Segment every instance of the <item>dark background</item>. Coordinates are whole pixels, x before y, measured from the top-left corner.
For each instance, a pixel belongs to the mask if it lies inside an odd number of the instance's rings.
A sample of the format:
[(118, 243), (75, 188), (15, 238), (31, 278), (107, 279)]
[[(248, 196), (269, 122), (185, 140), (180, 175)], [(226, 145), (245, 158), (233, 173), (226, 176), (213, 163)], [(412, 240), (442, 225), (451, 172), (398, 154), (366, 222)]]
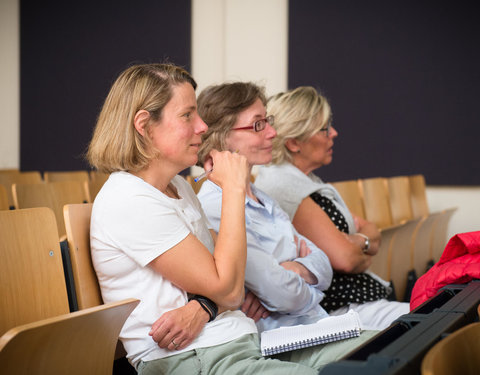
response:
[[(478, 107), (480, 76), (480, 29), (474, 2), (376, 1), (363, 2), (343, 0), (334, 1), (294, 0), (289, 2), (289, 89), (301, 85), (311, 85), (321, 90), (330, 101), (334, 114), (334, 125), (340, 134), (335, 143), (333, 164), (318, 171), (326, 181), (382, 176), (423, 173), (429, 185), (480, 185), (478, 142), (480, 138)], [(117, 75), (129, 65), (167, 60), (190, 69), (191, 0), (171, 1), (141, 0), (136, 2), (122, 0), (109, 3), (89, 0), (76, 2), (22, 0), (20, 4), (21, 28), (21, 110), (20, 161), (22, 170), (71, 170), (88, 168), (83, 156), (104, 98)]]
[(314, 86), (325, 94), (333, 108), (333, 124), (340, 134), (335, 143), (333, 164), (315, 171), (327, 181), (423, 173), (428, 184), (455, 185), (480, 185), (479, 153), (480, 129), (479, 125), (480, 45), (480, 24), (476, 5), (472, 2), (410, 1), (334, 1), (292, 0), (289, 4), (289, 88), (305, 85)]
[(89, 169), (83, 156), (90, 139), (100, 109), (111, 85), (121, 71), (134, 63), (171, 62), (184, 67), (190, 71), (191, 19), (191, 0), (162, 1), (154, 0), (140, 0), (136, 1), (120, 0), (108, 2), (87, 0), (74, 2), (22, 0), (20, 4), (21, 54), (21, 111), (20, 162), (22, 170), (58, 171), (65, 170)]

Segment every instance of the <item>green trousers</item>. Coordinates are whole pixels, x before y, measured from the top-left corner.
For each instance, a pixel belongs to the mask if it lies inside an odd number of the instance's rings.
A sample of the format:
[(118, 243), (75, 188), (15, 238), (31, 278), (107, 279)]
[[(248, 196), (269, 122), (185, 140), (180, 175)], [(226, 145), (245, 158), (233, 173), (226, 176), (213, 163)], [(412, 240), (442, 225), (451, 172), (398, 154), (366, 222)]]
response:
[(211, 347), (196, 349), (183, 353), (160, 359), (140, 363), (137, 370), (139, 375), (152, 375), (169, 374), (188, 375), (199, 374), (205, 375), (256, 374), (268, 375), (293, 374), (317, 374), (320, 369), (327, 364), (339, 359), (355, 348), (375, 335), (378, 331), (363, 331), (359, 337), (284, 353), (271, 357), (263, 357), (260, 351), (258, 335), (254, 334), (245, 335), (236, 340), (223, 344)]

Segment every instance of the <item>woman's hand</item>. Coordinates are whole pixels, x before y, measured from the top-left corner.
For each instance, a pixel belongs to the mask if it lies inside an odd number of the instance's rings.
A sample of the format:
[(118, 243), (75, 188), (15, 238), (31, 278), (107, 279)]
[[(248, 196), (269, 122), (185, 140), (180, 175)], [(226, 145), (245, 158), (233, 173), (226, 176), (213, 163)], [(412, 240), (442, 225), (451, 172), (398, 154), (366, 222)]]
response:
[(179, 350), (186, 347), (198, 336), (209, 319), (209, 316), (197, 301), (192, 300), (182, 307), (166, 312), (153, 324), (149, 334), (160, 348), (164, 348), (170, 350)]
[(310, 254), (311, 253), (311, 249), (307, 246), (306, 242), (303, 239), (299, 241), (298, 237), (295, 235), (294, 234), (294, 239), (297, 246), (297, 256), (298, 258), (302, 258)]
[[(279, 264), (285, 269), (296, 273), (304, 279), (308, 284), (313, 285), (317, 284), (318, 282), (317, 278), (302, 264), (295, 261), (286, 261)], [(294, 235), (294, 239), (297, 247), (297, 258), (302, 258), (308, 256), (312, 251), (307, 245), (304, 239), (299, 240), (298, 236)]]
[(220, 152), (216, 150), (212, 150), (204, 164), (205, 170), (209, 170), (213, 171), (208, 176), (208, 178), (223, 189), (224, 189), (228, 186), (245, 188), (246, 185), (249, 180), (249, 166), (245, 157), (235, 152), (224, 151)]
[(246, 295), (243, 303), (241, 307), (241, 311), (243, 312), (250, 318), (257, 322), (261, 319), (267, 318), (271, 314), (260, 302), (260, 301), (256, 295), (249, 291)]

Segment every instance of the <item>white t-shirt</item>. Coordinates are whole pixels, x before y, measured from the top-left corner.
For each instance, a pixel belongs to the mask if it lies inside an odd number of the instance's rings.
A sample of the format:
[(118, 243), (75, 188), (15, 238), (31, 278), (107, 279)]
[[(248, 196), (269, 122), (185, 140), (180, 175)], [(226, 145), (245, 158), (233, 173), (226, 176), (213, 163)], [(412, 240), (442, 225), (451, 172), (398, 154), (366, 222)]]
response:
[(130, 361), (136, 367), (140, 360), (148, 361), (169, 356), (197, 348), (213, 346), (233, 340), (245, 334), (258, 332), (254, 322), (239, 311), (228, 311), (218, 316), (213, 322), (207, 323), (201, 333), (187, 348), (177, 351), (161, 349), (148, 333), (153, 323), (165, 312), (183, 306), (188, 302), (187, 293), (174, 285), (168, 280), (148, 266), (151, 261), (183, 240), (191, 232), (213, 253), (214, 243), (209, 231), (209, 225), (198, 200), (190, 186), (181, 176), (176, 176), (172, 181), (182, 199), (172, 199), (141, 179), (127, 172), (114, 172), (97, 195), (93, 206), (91, 222), (91, 245), (93, 262), (101, 288), (102, 296), (105, 303), (135, 297), (141, 301), (123, 326), (120, 336)]

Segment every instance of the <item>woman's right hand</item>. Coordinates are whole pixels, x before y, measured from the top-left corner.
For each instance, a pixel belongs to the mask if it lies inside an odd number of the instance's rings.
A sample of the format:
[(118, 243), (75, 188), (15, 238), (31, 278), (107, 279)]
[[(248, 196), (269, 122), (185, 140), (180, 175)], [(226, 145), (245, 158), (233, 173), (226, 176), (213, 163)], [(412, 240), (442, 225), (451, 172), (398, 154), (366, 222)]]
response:
[(227, 187), (239, 187), (244, 188), (249, 180), (249, 168), (246, 157), (235, 152), (223, 151), (212, 150), (204, 164), (205, 170), (213, 170), (208, 176), (208, 178), (223, 189)]
[(209, 319), (208, 315), (203, 309), (197, 301), (190, 301), (185, 306), (166, 312), (153, 324), (149, 334), (160, 348), (165, 348), (169, 350), (180, 350), (186, 347), (198, 336)]

